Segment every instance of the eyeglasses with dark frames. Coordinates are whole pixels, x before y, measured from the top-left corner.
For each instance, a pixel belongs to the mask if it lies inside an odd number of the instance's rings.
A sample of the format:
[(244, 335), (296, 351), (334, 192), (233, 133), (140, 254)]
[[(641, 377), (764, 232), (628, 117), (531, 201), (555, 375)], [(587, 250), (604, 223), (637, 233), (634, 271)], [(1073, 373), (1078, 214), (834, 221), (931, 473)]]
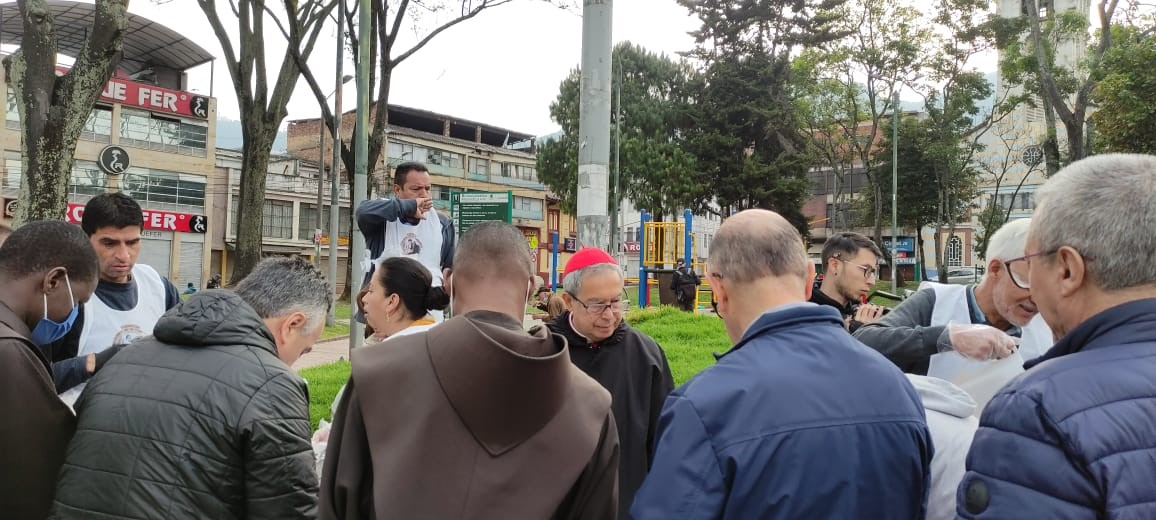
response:
[[(1030, 290), (1030, 281), (1029, 279), (1031, 267), (1031, 259), (1035, 257), (1041, 257), (1050, 255), (1056, 253), (1060, 248), (1038, 252), (1022, 256), (1011, 260), (1002, 261), (1013, 283), (1021, 289)], [(1017, 262), (1024, 262), (1027, 267), (1027, 274), (1019, 275), (1013, 268), (1013, 264)]]
[(621, 313), (625, 311), (628, 305), (626, 301), (618, 300), (605, 303), (591, 303), (589, 304), (581, 300), (575, 295), (571, 294), (572, 299), (582, 305), (590, 315), (595, 316), (602, 315), (607, 309), (611, 309), (615, 313)]

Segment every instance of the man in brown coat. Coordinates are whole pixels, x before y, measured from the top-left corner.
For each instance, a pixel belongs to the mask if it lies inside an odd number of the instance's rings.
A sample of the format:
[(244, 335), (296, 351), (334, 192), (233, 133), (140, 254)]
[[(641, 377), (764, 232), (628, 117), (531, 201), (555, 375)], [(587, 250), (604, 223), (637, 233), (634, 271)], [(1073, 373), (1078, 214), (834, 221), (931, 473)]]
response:
[(85, 234), (78, 226), (56, 221), (41, 221), (27, 224), (12, 234), (0, 249), (0, 419), (0, 516), (17, 520), (46, 518), (54, 495), (57, 475), (63, 461), (67, 445), (75, 430), (75, 418), (67, 406), (57, 397), (51, 374), (48, 355), (41, 349), (67, 333), (76, 317), (78, 307), (90, 298), (97, 283), (98, 271), (97, 257)]
[(526, 301), (533, 288), (531, 260), (523, 235), (509, 224), (490, 222), (473, 226), (458, 243), (452, 275), (447, 269), (446, 283), (455, 317), (426, 332), (398, 338), (351, 353), (352, 375), (336, 414), (328, 446), (320, 496), (322, 519), (404, 518), (421, 519), (617, 519), (617, 473), (619, 445), (608, 392), (571, 363), (565, 340), (540, 328), (532, 335), (521, 330)]

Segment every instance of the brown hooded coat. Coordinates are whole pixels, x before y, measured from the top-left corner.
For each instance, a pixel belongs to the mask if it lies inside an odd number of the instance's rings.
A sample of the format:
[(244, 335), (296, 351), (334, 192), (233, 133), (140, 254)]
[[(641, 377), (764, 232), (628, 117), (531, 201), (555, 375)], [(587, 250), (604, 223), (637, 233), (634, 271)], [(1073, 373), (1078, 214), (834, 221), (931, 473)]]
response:
[(57, 475), (63, 462), (67, 446), (75, 431), (76, 419), (72, 412), (56, 395), (47, 357), (30, 340), (31, 333), (26, 324), (5, 305), (0, 304), (0, 516), (7, 519), (20, 520), (46, 518), (55, 492)]
[(616, 519), (619, 445), (608, 392), (572, 364), (563, 338), (543, 331), (528, 336), (514, 318), (500, 314), (481, 311), (451, 319), (427, 332), (397, 338), (381, 345), (357, 350), (351, 356), (353, 371), (333, 424), (322, 478), (321, 517), (327, 519), (405, 518), (410, 519)]

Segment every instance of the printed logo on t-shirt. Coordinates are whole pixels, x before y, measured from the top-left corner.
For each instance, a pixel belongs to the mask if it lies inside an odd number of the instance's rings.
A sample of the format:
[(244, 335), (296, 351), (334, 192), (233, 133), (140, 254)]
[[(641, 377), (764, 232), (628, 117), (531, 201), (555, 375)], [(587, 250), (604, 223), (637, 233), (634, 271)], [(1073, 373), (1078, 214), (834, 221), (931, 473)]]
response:
[(138, 325), (132, 324), (122, 326), (121, 328), (114, 338), (112, 345), (127, 345), (147, 335)]
[(420, 254), (423, 246), (416, 234), (411, 232), (404, 237), (401, 242), (401, 247), (403, 255), (413, 255)]

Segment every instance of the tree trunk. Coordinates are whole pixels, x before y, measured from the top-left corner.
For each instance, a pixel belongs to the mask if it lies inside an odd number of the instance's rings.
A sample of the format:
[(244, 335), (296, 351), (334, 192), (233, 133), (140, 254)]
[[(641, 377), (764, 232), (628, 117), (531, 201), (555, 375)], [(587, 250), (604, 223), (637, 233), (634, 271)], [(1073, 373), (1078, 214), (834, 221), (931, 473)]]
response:
[(937, 278), (940, 283), (947, 283), (945, 255), (945, 249), (942, 236), (942, 228), (938, 224), (935, 226), (934, 235), (935, 252), (937, 263)]
[(69, 72), (59, 78), (56, 74), (57, 47), (54, 30), (54, 21), (45, 0), (23, 0), (18, 2), (24, 30), (21, 49), (4, 61), (9, 83), (16, 95), (22, 130), (23, 172), (17, 212), (14, 221), (16, 225), (35, 220), (58, 220), (64, 217), (77, 140), (99, 96), (120, 60), (124, 30), (127, 23), (127, 0), (98, 0), (90, 37)]
[(251, 122), (264, 120), (258, 115), (250, 114), (249, 123), (243, 127), (243, 153), (238, 206), (238, 219), (236, 257), (231, 284), (236, 284), (247, 276), (262, 259), (263, 227), (263, 209), (265, 201), (266, 182), (271, 149), (278, 130), (277, 126), (252, 125)]
[(920, 266), (920, 275), (919, 279), (922, 281), (927, 281), (927, 273), (925, 249), (925, 241), (922, 235), (923, 224), (916, 227), (916, 242)]

